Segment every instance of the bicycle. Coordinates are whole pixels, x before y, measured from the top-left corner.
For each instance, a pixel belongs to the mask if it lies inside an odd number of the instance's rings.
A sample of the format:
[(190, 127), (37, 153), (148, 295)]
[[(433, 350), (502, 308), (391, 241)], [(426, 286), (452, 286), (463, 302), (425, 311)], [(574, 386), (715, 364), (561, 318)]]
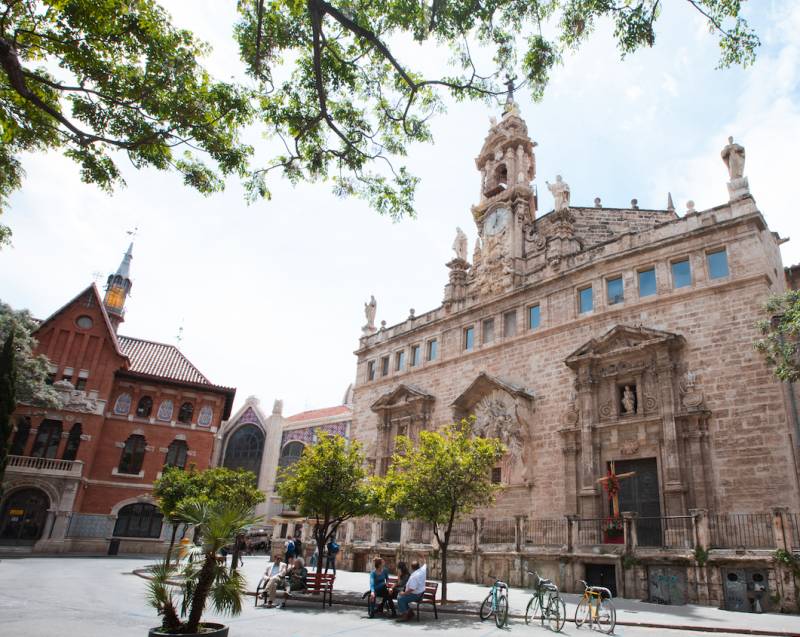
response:
[(612, 595), (608, 588), (596, 586), (590, 586), (585, 580), (577, 580), (584, 585), (583, 596), (578, 605), (575, 616), (575, 624), (578, 629), (587, 621), (591, 630), (593, 624), (597, 624), (598, 630), (607, 634), (613, 634), (616, 622), (616, 611), (611, 601)]
[(508, 585), (492, 575), (488, 575), (495, 580), (488, 595), (481, 605), (480, 612), (480, 617), (482, 621), (488, 619), (491, 615), (495, 616), (496, 627), (501, 628), (506, 625), (508, 617), (508, 596), (507, 598)]
[(539, 619), (543, 627), (546, 619), (552, 631), (558, 632), (562, 630), (566, 620), (566, 608), (564, 600), (560, 595), (558, 588), (548, 579), (541, 578), (538, 573), (529, 571), (528, 574), (534, 577), (534, 592), (526, 608), (525, 621), (529, 626), (535, 619)]

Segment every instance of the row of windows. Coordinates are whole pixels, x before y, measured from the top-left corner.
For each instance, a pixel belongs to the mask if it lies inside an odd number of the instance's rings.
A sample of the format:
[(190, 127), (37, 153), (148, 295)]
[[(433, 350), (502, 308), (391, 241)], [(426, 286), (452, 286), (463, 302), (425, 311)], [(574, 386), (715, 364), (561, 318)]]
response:
[[(136, 417), (143, 418), (149, 418), (153, 411), (154, 403), (152, 397), (145, 395), (138, 400), (135, 412)], [(123, 393), (118, 396), (114, 406), (114, 415), (126, 415), (131, 411), (132, 399), (130, 393)], [(172, 420), (175, 405), (171, 399), (164, 399), (159, 405), (156, 417), (159, 421), (168, 422)], [(178, 411), (177, 421), (184, 424), (190, 424), (194, 415), (194, 404), (189, 401), (182, 403)], [(210, 426), (213, 418), (213, 410), (211, 406), (206, 405), (201, 408), (198, 416), (197, 425), (205, 427)]]
[[(726, 248), (720, 248), (706, 253), (706, 265), (709, 279), (716, 279), (728, 277), (729, 271)], [(678, 289), (692, 285), (693, 279), (690, 259), (686, 257), (670, 262), (671, 281), (673, 289)], [(657, 291), (657, 282), (655, 265), (637, 270), (636, 275), (639, 299), (654, 295)], [(623, 279), (620, 274), (606, 279), (606, 299), (609, 306), (624, 302), (625, 296)], [(594, 308), (594, 295), (593, 286), (589, 285), (578, 290), (578, 310), (580, 314), (591, 312)]]
[(58, 380), (65, 380), (70, 382), (78, 390), (85, 391), (88, 380), (88, 370), (79, 370), (78, 374), (78, 378), (74, 381), (75, 373), (74, 368), (66, 367), (61, 375), (61, 379), (57, 378), (57, 374), (55, 370), (48, 374), (45, 381), (49, 385), (53, 385)]
[[(140, 434), (132, 434), (127, 439), (121, 453), (117, 471), (121, 474), (137, 475), (141, 472), (147, 445), (145, 437)], [(188, 446), (185, 440), (174, 439), (169, 445), (163, 465), (185, 469), (188, 453)]]
[[(419, 343), (410, 346), (408, 349), (408, 365), (413, 368), (422, 365), (423, 349), (423, 344)], [(431, 362), (437, 360), (439, 353), (439, 343), (436, 337), (425, 342), (424, 347), (426, 361)], [(406, 370), (407, 360), (407, 352), (405, 348), (394, 353), (393, 366), (395, 372), (401, 372)], [(385, 355), (380, 360), (380, 375), (383, 377), (389, 375), (392, 364), (392, 355)], [(367, 380), (371, 381), (375, 380), (377, 373), (376, 360), (372, 360), (367, 362)]]
[[(57, 455), (63, 429), (61, 421), (46, 419), (40, 424), (31, 449), (27, 455), (31, 457), (55, 459)], [(16, 430), (9, 450), (10, 455), (26, 455), (27, 445), (30, 434), (31, 426), (30, 418), (20, 416), (17, 420)], [(63, 460), (75, 460), (80, 446), (82, 431), (82, 423), (74, 423), (70, 429), (62, 455)]]
[[(513, 309), (502, 313), (502, 336), (507, 339), (518, 334), (518, 309)], [(496, 341), (497, 331), (495, 327), (495, 318), (487, 318), (480, 322), (481, 333), (480, 338), (481, 344), (486, 345)], [(539, 303), (526, 307), (526, 329), (535, 331), (541, 324), (541, 313)], [(476, 346), (476, 325), (471, 325), (463, 328), (462, 339), (462, 350), (471, 352)]]

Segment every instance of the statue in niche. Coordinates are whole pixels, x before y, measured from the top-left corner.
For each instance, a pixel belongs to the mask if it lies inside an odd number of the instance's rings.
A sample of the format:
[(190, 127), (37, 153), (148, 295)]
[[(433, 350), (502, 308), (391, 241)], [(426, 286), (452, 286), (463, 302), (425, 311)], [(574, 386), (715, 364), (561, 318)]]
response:
[(466, 234), (462, 231), (460, 227), (456, 227), (456, 236), (453, 243), (452, 248), (456, 254), (456, 258), (465, 261), (467, 260), (468, 240)]
[(568, 184), (564, 182), (561, 175), (556, 175), (556, 182), (552, 184), (546, 181), (546, 185), (554, 197), (554, 211), (566, 210), (569, 206), (570, 196), (570, 189)]
[(367, 324), (363, 327), (364, 331), (375, 331), (375, 320), (377, 305), (374, 295), (371, 295), (369, 302), (364, 304), (364, 310)]
[(482, 254), (481, 240), (479, 235), (476, 241), (473, 254), (473, 263), (476, 264), (480, 262)]
[(635, 395), (630, 385), (626, 385), (624, 388), (621, 402), (624, 410), (624, 415), (635, 414), (636, 402)]
[(522, 426), (514, 413), (514, 405), (510, 406), (495, 394), (495, 396), (488, 396), (481, 400), (475, 407), (475, 415), (476, 419), (473, 430), (475, 434), (484, 437), (498, 438), (506, 447), (508, 452), (515, 462), (521, 461), (524, 444)]
[(742, 178), (744, 173), (745, 155), (745, 151), (744, 147), (734, 142), (733, 138), (731, 135), (728, 139), (728, 144), (722, 149), (721, 156), (723, 161), (728, 169), (731, 181)]

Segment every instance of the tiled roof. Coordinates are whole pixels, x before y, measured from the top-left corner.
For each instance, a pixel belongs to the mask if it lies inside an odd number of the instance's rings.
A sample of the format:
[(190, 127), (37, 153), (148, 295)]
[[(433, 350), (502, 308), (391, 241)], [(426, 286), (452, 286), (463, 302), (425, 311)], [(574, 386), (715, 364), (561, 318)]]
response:
[(117, 335), (117, 339), (124, 354), (130, 359), (131, 365), (129, 371), (173, 380), (208, 385), (213, 385), (175, 346), (125, 336)]
[(287, 422), (295, 422), (320, 419), (323, 418), (342, 415), (343, 416), (352, 416), (352, 409), (346, 405), (339, 405), (337, 406), (307, 411), (296, 414), (287, 418)]

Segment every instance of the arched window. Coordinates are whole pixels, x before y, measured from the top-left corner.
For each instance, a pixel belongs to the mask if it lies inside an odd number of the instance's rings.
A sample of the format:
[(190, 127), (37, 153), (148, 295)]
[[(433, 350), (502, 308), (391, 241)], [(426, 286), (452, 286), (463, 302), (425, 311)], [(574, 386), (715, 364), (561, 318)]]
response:
[(9, 452), (12, 455), (24, 455), (31, 426), (29, 417), (18, 417), (16, 423), (16, 428)]
[(48, 458), (55, 458), (57, 453), (62, 431), (62, 425), (61, 421), (45, 419), (39, 427), (37, 435), (35, 439), (31, 453), (31, 457)]
[(285, 445), (281, 452), (279, 463), (280, 469), (285, 469), (299, 460), (305, 447), (304, 443), (297, 441), (293, 441)]
[(176, 439), (171, 442), (168, 448), (165, 461), (165, 466), (177, 467), (183, 469), (186, 464), (188, 448), (186, 441)]
[(36, 488), (27, 488), (11, 493), (0, 511), (0, 539), (13, 544), (32, 544), (42, 536), (50, 503), (48, 496), (42, 491)]
[(72, 427), (69, 434), (63, 455), (63, 460), (76, 460), (77, 454), (80, 444), (82, 431), (82, 427), (81, 423), (75, 423)]
[(193, 404), (190, 402), (186, 402), (181, 405), (179, 411), (178, 418), (178, 422), (186, 424), (191, 423), (192, 418), (193, 414)]
[(149, 396), (142, 396), (137, 403), (136, 414), (137, 417), (145, 418), (149, 418), (152, 412), (153, 406), (153, 399)]
[(113, 533), (117, 537), (159, 538), (161, 534), (163, 515), (154, 505), (146, 503), (137, 503), (127, 505), (121, 508), (118, 514)]
[(236, 430), (229, 438), (224, 456), (223, 466), (232, 469), (240, 468), (249, 470), (258, 475), (262, 457), (265, 439), (263, 432), (256, 426), (252, 424), (247, 424)]
[(163, 421), (170, 421), (172, 417), (174, 408), (172, 400), (165, 400), (160, 403), (157, 415), (158, 420)]
[(142, 468), (145, 451), (146, 443), (144, 436), (137, 434), (131, 434), (128, 438), (124, 446), (120, 459), (118, 470), (119, 473), (130, 474), (139, 474)]
[(114, 408), (114, 414), (119, 415), (125, 415), (129, 413), (131, 405), (132, 400), (130, 394), (124, 393), (119, 395), (115, 403)]

